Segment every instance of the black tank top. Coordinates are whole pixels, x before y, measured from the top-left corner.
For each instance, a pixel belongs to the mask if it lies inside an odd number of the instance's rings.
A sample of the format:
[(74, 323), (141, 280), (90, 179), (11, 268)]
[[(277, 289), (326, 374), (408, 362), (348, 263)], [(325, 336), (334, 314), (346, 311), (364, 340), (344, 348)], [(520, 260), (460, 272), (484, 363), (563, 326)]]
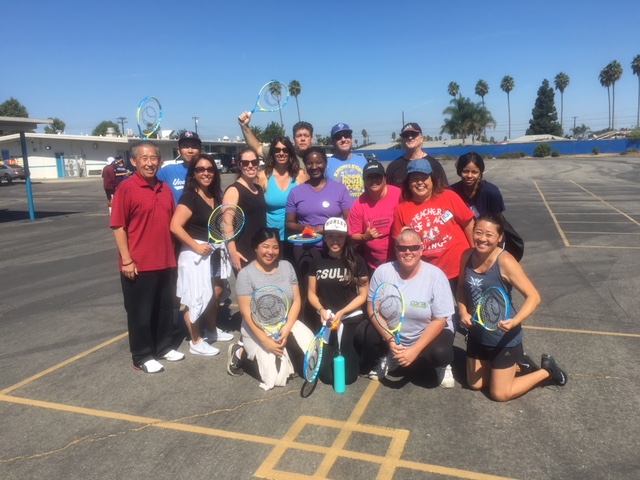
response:
[(248, 261), (248, 263), (255, 259), (255, 251), (250, 247), (251, 240), (257, 231), (262, 227), (266, 227), (266, 204), (264, 196), (264, 192), (261, 186), (256, 185), (258, 192), (257, 194), (252, 193), (249, 189), (239, 182), (235, 182), (231, 186), (237, 188), (239, 195), (238, 204), (245, 213), (245, 225), (243, 230), (236, 239), (236, 248)]

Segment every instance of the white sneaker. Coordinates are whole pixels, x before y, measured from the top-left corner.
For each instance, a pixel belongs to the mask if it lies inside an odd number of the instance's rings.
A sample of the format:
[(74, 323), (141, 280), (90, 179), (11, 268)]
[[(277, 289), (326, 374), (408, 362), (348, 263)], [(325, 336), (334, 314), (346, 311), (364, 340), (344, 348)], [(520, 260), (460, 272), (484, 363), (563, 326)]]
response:
[(441, 367), (437, 370), (439, 382), (440, 387), (445, 388), (453, 388), (455, 385), (455, 381), (452, 372), (451, 365), (447, 365), (446, 367)]
[(224, 331), (216, 327), (216, 332), (211, 332), (205, 328), (204, 337), (207, 341), (211, 343), (217, 341), (231, 341), (234, 339), (234, 335), (230, 333)]
[(219, 350), (208, 343), (202, 338), (199, 343), (195, 344), (191, 341), (189, 341), (190, 350), (189, 348), (190, 353), (198, 355), (209, 356), (214, 356), (219, 354)]
[(134, 369), (143, 371), (146, 373), (158, 373), (164, 371), (164, 368), (161, 363), (153, 359), (147, 361), (140, 365), (134, 365)]
[(388, 361), (387, 357), (382, 357), (378, 359), (376, 366), (366, 375), (371, 379), (374, 380), (381, 380), (385, 378), (388, 372)]
[(161, 358), (170, 362), (175, 362), (179, 361), (184, 360), (185, 356), (185, 354), (179, 352), (173, 349), (161, 357)]

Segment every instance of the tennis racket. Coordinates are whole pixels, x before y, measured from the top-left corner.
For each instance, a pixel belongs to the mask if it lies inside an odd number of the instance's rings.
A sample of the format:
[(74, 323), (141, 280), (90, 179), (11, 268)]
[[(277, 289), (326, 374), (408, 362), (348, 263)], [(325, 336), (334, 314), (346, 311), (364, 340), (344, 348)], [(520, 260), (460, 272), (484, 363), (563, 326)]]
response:
[(140, 103), (137, 110), (137, 122), (141, 139), (148, 139), (159, 130), (163, 116), (161, 104), (158, 99), (152, 96), (146, 96)]
[[(312, 394), (315, 389), (317, 382), (323, 355), (324, 344), (328, 343), (332, 327), (331, 320), (328, 320), (322, 327), (319, 333), (312, 340), (305, 354), (304, 361), (303, 372), (305, 381), (301, 391), (301, 397), (306, 398)], [(332, 316), (331, 311), (327, 311), (330, 318)]]
[(276, 80), (272, 80), (263, 86), (260, 90), (254, 107), (251, 111), (252, 114), (257, 111), (264, 112), (275, 112), (281, 110), (287, 103), (289, 99), (289, 94), (288, 87), (283, 83)]
[(286, 322), (290, 306), (289, 298), (281, 288), (274, 286), (265, 286), (260, 288), (253, 294), (250, 306), (253, 320), (270, 336), (277, 341), (280, 337), (280, 333)]
[(476, 308), (472, 321), (480, 325), (488, 331), (497, 331), (499, 322), (508, 319), (511, 313), (510, 301), (507, 293), (501, 287), (489, 287), (482, 295)]
[(374, 318), (381, 327), (392, 336), (397, 344), (401, 346), (401, 330), (405, 315), (405, 302), (402, 293), (397, 286), (391, 283), (385, 282), (377, 287), (373, 299), (373, 306)]
[[(209, 217), (208, 228), (208, 238), (209, 244), (218, 244), (230, 241), (234, 239), (240, 234), (244, 227), (245, 223), (245, 215), (241, 207), (235, 204), (222, 204), (215, 208)], [(194, 263), (198, 264), (206, 256), (199, 256)]]

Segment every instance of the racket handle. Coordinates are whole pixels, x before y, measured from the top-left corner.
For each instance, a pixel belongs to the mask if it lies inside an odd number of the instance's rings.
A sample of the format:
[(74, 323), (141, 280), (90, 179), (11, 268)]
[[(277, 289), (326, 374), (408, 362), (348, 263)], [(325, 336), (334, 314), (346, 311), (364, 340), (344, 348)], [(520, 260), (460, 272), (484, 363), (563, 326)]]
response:
[(346, 372), (345, 359), (339, 351), (338, 356), (334, 357), (334, 362), (333, 366), (334, 370), (334, 391), (340, 394), (345, 393), (346, 389), (345, 376)]
[(200, 263), (204, 257), (203, 256), (199, 256), (195, 261), (195, 264), (197, 265), (201, 264)]

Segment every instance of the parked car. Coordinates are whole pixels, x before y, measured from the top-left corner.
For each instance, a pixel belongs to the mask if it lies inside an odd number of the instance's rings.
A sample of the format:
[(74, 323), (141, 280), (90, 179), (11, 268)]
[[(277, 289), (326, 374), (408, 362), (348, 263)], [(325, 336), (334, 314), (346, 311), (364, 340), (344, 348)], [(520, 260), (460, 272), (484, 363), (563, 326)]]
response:
[(367, 160), (368, 162), (375, 161), (379, 161), (377, 155), (376, 155), (372, 153), (361, 153)]
[[(230, 170), (223, 164), (220, 154), (216, 153), (209, 153), (207, 154), (213, 156), (216, 166), (221, 173), (226, 173)], [(172, 160), (168, 160), (163, 162), (161, 168), (163, 168), (169, 165), (180, 164), (184, 162), (183, 157), (179, 156)]]
[(24, 168), (18, 165), (8, 165), (4, 164), (0, 166), (0, 183), (4, 182), (10, 184), (15, 180), (25, 180), (26, 176)]

